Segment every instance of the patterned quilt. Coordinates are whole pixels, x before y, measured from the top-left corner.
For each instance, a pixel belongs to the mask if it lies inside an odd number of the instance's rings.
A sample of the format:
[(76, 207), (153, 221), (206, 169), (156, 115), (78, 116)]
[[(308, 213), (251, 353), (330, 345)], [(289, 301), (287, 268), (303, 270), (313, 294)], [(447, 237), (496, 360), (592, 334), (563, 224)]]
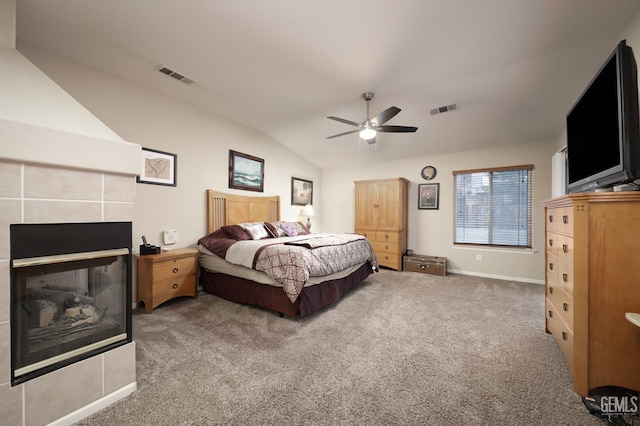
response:
[(310, 276), (323, 276), (338, 272), (347, 268), (369, 262), (374, 270), (378, 269), (377, 259), (369, 241), (362, 236), (353, 234), (314, 234), (301, 237), (283, 238), (267, 240), (259, 240), (263, 243), (239, 241), (230, 248), (225, 258), (232, 263), (248, 266), (248, 260), (252, 258), (251, 268), (265, 273), (282, 284), (285, 292), (292, 302), (296, 300)]

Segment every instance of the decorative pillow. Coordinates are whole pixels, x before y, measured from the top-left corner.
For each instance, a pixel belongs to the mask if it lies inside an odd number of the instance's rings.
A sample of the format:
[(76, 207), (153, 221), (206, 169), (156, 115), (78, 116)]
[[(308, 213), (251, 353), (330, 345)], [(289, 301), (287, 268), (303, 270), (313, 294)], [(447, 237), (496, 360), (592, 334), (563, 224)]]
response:
[(286, 236), (286, 234), (282, 228), (280, 226), (281, 222), (279, 221), (275, 221), (277, 222), (270, 222), (267, 224), (274, 228), (275, 229), (276, 235), (275, 237), (282, 237)]
[(252, 239), (250, 235), (239, 225), (229, 225), (221, 227), (221, 228), (229, 238), (234, 239), (239, 241), (242, 240), (248, 240)]
[(282, 222), (281, 221), (280, 226), (283, 230), (287, 236), (294, 237), (292, 236), (297, 236), (297, 230), (295, 224), (294, 224), (287, 222)]
[(258, 240), (264, 238), (269, 238), (269, 235), (263, 223), (262, 223), (254, 225), (248, 226), (247, 226), (246, 230), (253, 240)]
[[(277, 227), (272, 224), (273, 223), (265, 222), (264, 225), (271, 238), (275, 238), (279, 237), (279, 228), (275, 228)], [(284, 232), (280, 230), (280, 231), (284, 233)]]
[(309, 229), (302, 223), (300, 222), (296, 222), (296, 226), (297, 234), (300, 235), (307, 235), (311, 233)]

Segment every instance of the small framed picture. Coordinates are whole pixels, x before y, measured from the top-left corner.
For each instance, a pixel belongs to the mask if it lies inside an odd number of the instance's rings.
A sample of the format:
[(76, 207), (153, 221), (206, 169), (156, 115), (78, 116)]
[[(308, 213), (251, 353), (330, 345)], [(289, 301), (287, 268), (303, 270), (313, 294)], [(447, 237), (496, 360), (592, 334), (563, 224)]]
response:
[(291, 205), (300, 205), (302, 206), (313, 203), (313, 182), (308, 180), (292, 177), (291, 182)]
[(171, 186), (177, 186), (177, 155), (144, 147), (142, 149), (142, 175), (137, 177), (137, 182), (142, 183)]
[(229, 188), (261, 192), (264, 190), (264, 159), (241, 153), (230, 149), (229, 154)]
[(418, 209), (439, 209), (439, 183), (432, 183), (430, 184), (419, 184), (419, 192)]

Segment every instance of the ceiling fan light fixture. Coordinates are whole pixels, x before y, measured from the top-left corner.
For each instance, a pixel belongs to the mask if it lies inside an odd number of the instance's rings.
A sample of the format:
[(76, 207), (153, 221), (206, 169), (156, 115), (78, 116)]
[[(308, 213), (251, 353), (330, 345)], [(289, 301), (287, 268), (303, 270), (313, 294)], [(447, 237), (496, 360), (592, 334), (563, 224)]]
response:
[(362, 130), (361, 130), (359, 134), (359, 137), (364, 140), (370, 140), (375, 138), (376, 136), (376, 132), (374, 129), (370, 128), (366, 128)]

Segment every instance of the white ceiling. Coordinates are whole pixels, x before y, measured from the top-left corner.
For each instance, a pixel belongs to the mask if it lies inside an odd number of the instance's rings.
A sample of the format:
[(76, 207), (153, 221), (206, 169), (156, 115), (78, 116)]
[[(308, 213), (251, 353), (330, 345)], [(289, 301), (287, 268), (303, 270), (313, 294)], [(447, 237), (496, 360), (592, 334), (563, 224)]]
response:
[[(355, 163), (369, 163), (510, 144), (557, 140), (563, 131), (565, 115), (640, 10), (639, 0), (170, 0), (17, 0), (17, 45), (28, 44), (111, 73), (264, 132), (323, 169)], [(326, 119), (329, 114), (360, 122), (366, 118), (366, 105), (360, 95), (368, 90), (376, 93), (370, 107), (372, 116), (393, 105), (403, 110), (387, 124), (418, 126), (417, 133), (377, 135), (377, 148), (359, 143), (357, 134), (327, 140), (327, 136), (353, 129), (347, 125)], [(162, 64), (196, 81), (187, 86), (155, 71)], [(456, 102), (459, 110), (431, 116), (430, 109)]]

